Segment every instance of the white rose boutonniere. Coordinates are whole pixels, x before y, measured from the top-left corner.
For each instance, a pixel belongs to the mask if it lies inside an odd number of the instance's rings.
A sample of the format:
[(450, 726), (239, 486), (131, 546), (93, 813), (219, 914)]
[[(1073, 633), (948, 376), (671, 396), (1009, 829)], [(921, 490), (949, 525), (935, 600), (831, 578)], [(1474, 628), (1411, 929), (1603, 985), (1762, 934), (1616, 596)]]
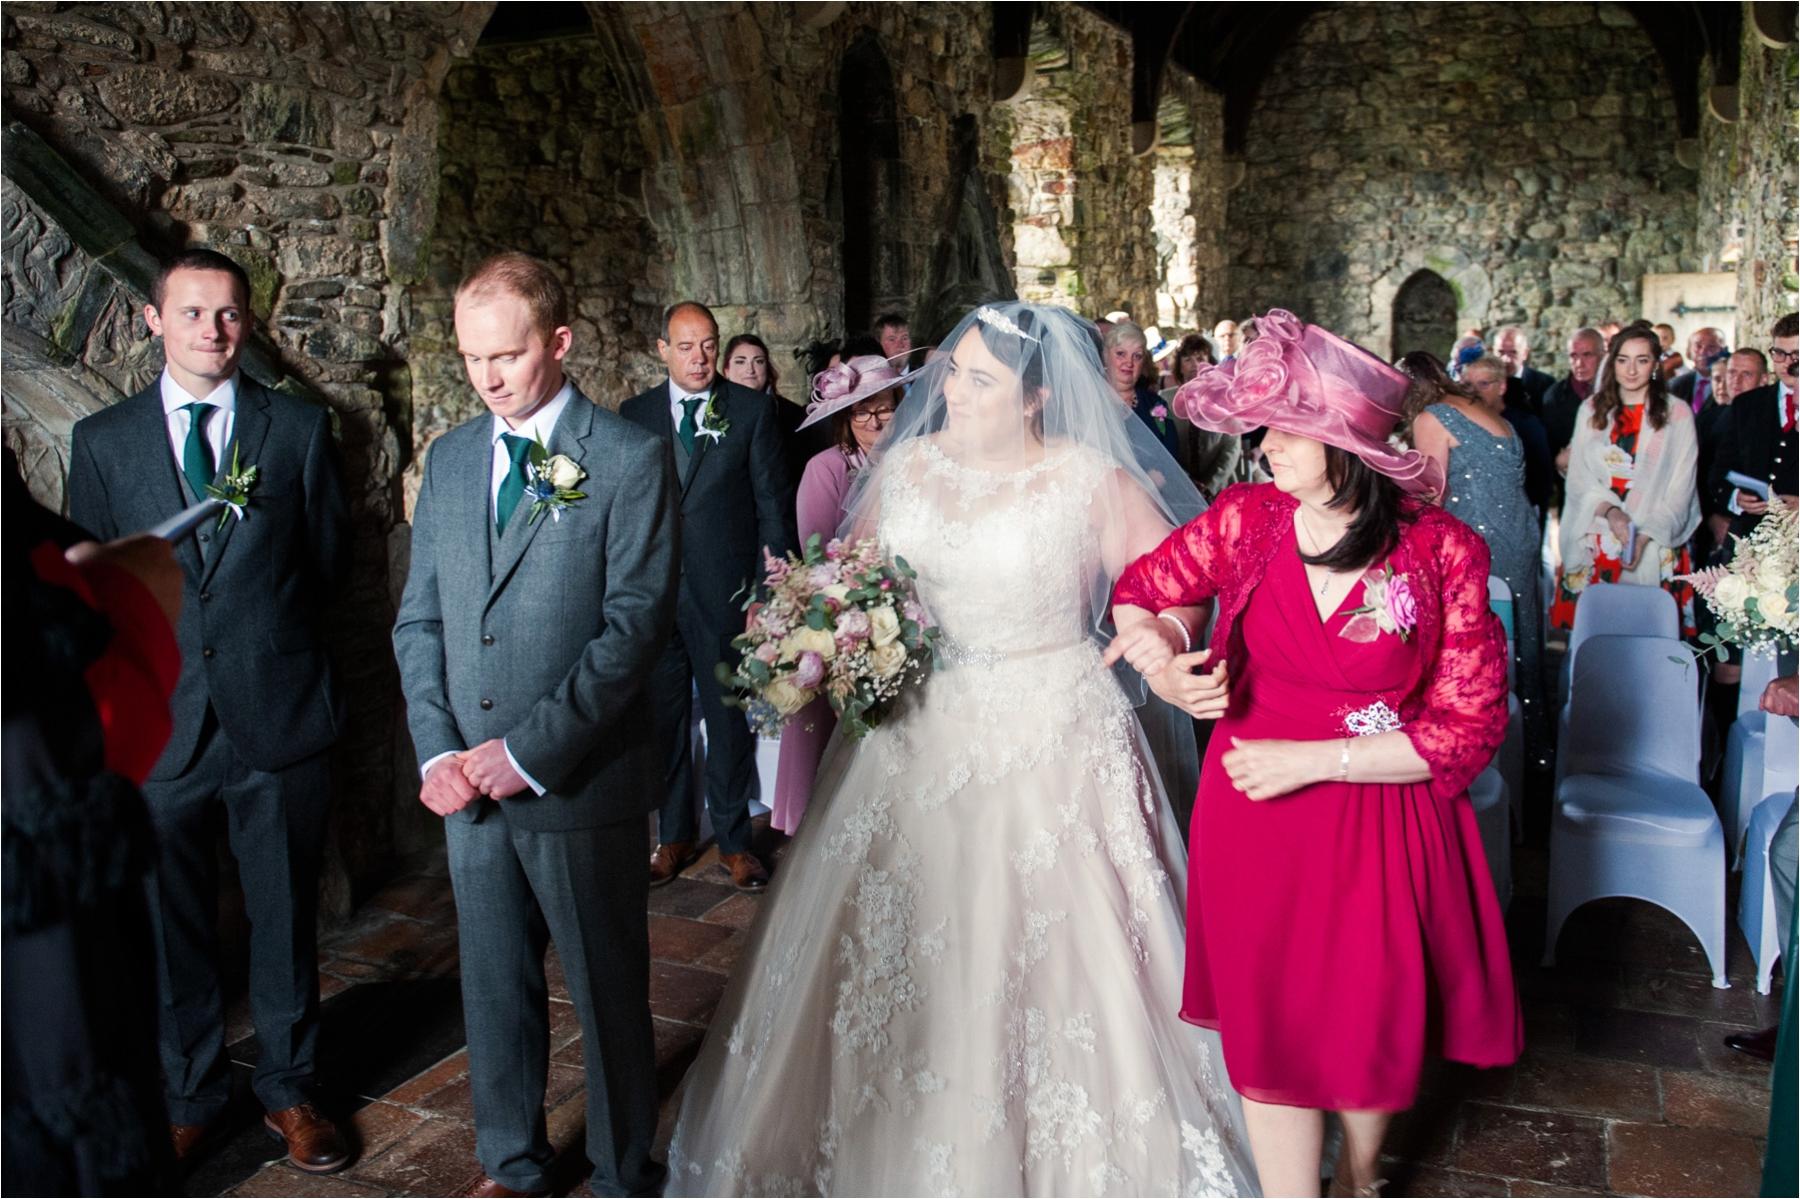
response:
[(716, 386), (708, 395), (700, 414), (695, 432), (695, 437), (705, 437), (717, 443), (729, 430), (729, 423), (720, 410), (720, 402)]
[(548, 511), (554, 521), (560, 521), (561, 512), (587, 496), (574, 487), (587, 477), (587, 471), (565, 454), (550, 454), (541, 441), (535, 441), (530, 449), (527, 467), (526, 495), (532, 502), (528, 518), (533, 524)]

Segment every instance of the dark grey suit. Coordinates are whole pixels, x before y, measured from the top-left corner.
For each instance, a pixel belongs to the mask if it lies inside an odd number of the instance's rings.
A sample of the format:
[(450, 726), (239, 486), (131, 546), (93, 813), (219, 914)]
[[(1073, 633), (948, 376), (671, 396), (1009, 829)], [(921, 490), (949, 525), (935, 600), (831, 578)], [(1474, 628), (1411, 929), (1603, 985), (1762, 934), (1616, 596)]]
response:
[(697, 438), (694, 454), (685, 454), (676, 433), (667, 381), (624, 402), (619, 413), (664, 440), (680, 477), (682, 546), (680, 600), (675, 633), (652, 678), (651, 695), (663, 736), (670, 746), (660, 833), (663, 843), (692, 842), (699, 836), (692, 804), (691, 760), (685, 735), (692, 691), (697, 682), (708, 738), (706, 797), (718, 846), (723, 854), (749, 850), (749, 803), (754, 782), (754, 741), (741, 711), (727, 707), (714, 673), (717, 663), (735, 658), (730, 642), (743, 628), (741, 602), (746, 588), (761, 582), (765, 546), (779, 556), (796, 547), (795, 520), (776, 399), (718, 377), (715, 382), (728, 430), (721, 439)]
[(479, 1157), (489, 1177), (516, 1191), (544, 1191), (552, 1155), (542, 1114), (549, 1049), (544, 955), (553, 940), (582, 1026), (588, 1085), (588, 1148), (595, 1194), (638, 1193), (656, 1188), (661, 1172), (649, 1157), (656, 1119), (654, 1046), (648, 999), (649, 961), (642, 818), (656, 806), (665, 755), (641, 693), (674, 619), (678, 537), (674, 476), (663, 444), (575, 392), (546, 445), (583, 465), (585, 498), (560, 514), (530, 519), (527, 496), (500, 537), (492, 537), (492, 418), (485, 414), (445, 434), (431, 447), (413, 522), (411, 565), (394, 636), (418, 762), (501, 737), (522, 770), (548, 790), (502, 799), (478, 799), (445, 822), (456, 905)]
[[(254, 1089), (266, 1108), (277, 1111), (309, 1099), (317, 1033), (316, 900), (330, 785), (326, 750), (336, 739), (344, 713), (321, 642), (322, 613), (349, 565), (347, 505), (326, 410), (240, 378), (232, 438), (243, 464), (260, 468), (245, 520), (206, 526), (176, 547), (185, 575), (183, 607), (176, 629), (183, 667), (171, 703), (174, 733), (143, 789), (158, 836), (153, 905), (164, 998), (162, 1053), (174, 1121), (205, 1124), (221, 1114), (230, 1096), (216, 946), (216, 823), (222, 806), (251, 917), (250, 996), (260, 1049)], [(193, 502), (169, 441), (159, 385), (81, 421), (74, 428), (68, 488), (71, 518), (104, 540), (142, 531)]]

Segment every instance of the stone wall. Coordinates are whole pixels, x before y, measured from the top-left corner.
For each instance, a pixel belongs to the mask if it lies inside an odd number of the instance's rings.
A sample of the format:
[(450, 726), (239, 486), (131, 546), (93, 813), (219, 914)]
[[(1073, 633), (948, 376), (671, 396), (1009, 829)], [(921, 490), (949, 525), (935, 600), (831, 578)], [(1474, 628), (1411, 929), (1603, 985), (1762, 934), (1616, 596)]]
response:
[(1455, 288), (1464, 327), (1518, 323), (1530, 331), (1539, 363), (1556, 362), (1566, 333), (1583, 324), (1637, 313), (1643, 273), (1694, 270), (1695, 174), (1674, 162), (1675, 116), (1671, 95), (1648, 38), (1622, 5), (1577, 3), (1513, 4), (1343, 4), (1313, 15), (1270, 69), (1248, 129), (1246, 182), (1230, 196), (1231, 307), (1238, 312), (1280, 304), (1388, 354), (1390, 341), (1393, 300), (1401, 284), (1421, 268), (1438, 272)]
[(1780, 316), (1800, 309), (1800, 187), (1795, 176), (1800, 137), (1800, 49), (1792, 44), (1778, 50), (1767, 48), (1755, 37), (1746, 3), (1738, 89), (1739, 119), (1729, 127), (1732, 135), (1732, 191), (1742, 208), (1742, 243), (1738, 261), (1738, 323), (1740, 343), (1767, 347), (1769, 329)]
[(482, 409), (456, 353), (452, 306), (455, 285), (482, 257), (503, 249), (523, 250), (554, 264), (569, 291), (574, 339), (565, 367), (588, 397), (611, 408), (652, 383), (664, 369), (653, 349), (661, 308), (671, 294), (670, 263), (643, 211), (642, 182), (647, 159), (622, 83), (593, 34), (521, 45), (480, 46), (469, 59), (453, 65), (443, 84), (438, 132), (438, 208), (422, 279), (407, 291), (410, 313), (407, 362), (412, 378), (413, 474), (431, 440)]

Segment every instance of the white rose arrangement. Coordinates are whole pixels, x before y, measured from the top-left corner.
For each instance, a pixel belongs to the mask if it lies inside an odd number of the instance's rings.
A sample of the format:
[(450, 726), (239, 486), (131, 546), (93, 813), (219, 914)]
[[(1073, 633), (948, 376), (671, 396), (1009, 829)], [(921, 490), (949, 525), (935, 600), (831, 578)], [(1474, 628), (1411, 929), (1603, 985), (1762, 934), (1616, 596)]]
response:
[(938, 630), (930, 625), (914, 593), (914, 573), (903, 558), (885, 559), (874, 539), (824, 542), (814, 535), (799, 556), (767, 558), (766, 599), (744, 633), (732, 642), (742, 657), (734, 671), (727, 663), (718, 664), (717, 675), (760, 734), (773, 734), (821, 695), (828, 700), (847, 736), (857, 739), (877, 727), (908, 689), (923, 682), (933, 661)]
[(1718, 631), (1702, 632), (1700, 656), (1714, 655), (1724, 662), (1728, 646), (1737, 645), (1747, 652), (1768, 655), (1794, 648), (1800, 631), (1800, 516), (1784, 503), (1775, 502), (1748, 537), (1736, 538), (1734, 555), (1727, 564), (1678, 577), (1693, 584), (1718, 621)]

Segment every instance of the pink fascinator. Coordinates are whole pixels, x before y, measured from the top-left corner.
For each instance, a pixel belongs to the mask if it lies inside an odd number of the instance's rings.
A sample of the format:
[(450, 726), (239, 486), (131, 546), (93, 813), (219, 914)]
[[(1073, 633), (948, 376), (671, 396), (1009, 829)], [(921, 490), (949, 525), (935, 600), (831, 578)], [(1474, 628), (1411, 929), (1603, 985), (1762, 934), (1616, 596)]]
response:
[(1205, 366), (1178, 390), (1172, 402), (1176, 413), (1197, 426), (1217, 433), (1242, 434), (1265, 426), (1313, 439), (1354, 454), (1370, 467), (1396, 480), (1407, 492), (1425, 497), (1442, 493), (1445, 482), (1441, 465), (1416, 450), (1396, 448), (1387, 440), (1403, 415), (1403, 402), (1410, 382), (1407, 376), (1364, 349), (1283, 309), (1273, 309), (1255, 318), (1259, 336), (1223, 366)]
[(863, 400), (904, 384), (917, 372), (904, 370), (897, 366), (917, 351), (910, 351), (893, 359), (886, 359), (872, 355), (858, 356), (814, 375), (811, 384), (811, 397), (807, 405), (807, 414), (797, 429), (805, 429)]

